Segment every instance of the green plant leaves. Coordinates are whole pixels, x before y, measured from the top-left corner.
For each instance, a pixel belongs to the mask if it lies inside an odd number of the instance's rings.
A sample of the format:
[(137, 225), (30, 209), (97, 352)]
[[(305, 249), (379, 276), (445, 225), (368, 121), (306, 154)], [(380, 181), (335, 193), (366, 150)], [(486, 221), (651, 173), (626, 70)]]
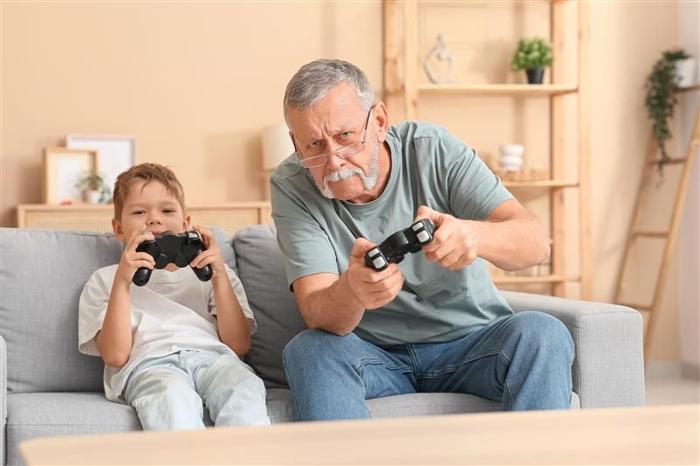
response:
[(661, 155), (660, 169), (662, 164), (670, 159), (664, 143), (672, 136), (667, 122), (672, 118), (675, 106), (677, 102), (676, 92), (679, 79), (676, 70), (676, 62), (688, 58), (688, 54), (683, 49), (674, 49), (663, 52), (661, 57), (654, 65), (650, 74), (647, 78), (645, 84), (646, 93), (645, 106), (652, 125), (653, 134)]
[(522, 70), (543, 68), (552, 64), (553, 58), (551, 46), (546, 40), (539, 38), (533, 38), (529, 39), (525, 38), (520, 40), (516, 51), (511, 62), (511, 66), (513, 70)]

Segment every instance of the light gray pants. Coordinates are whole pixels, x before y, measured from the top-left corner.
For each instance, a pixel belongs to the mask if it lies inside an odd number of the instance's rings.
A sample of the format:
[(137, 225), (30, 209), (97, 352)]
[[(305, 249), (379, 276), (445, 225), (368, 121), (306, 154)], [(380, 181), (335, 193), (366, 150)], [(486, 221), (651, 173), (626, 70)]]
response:
[(262, 381), (251, 368), (234, 355), (202, 351), (183, 351), (165, 356), (147, 360), (137, 366), (127, 382), (123, 395), (127, 403), (135, 408), (144, 430), (204, 429), (203, 408), (207, 408), (211, 419), (216, 426), (257, 426), (270, 425), (265, 402), (265, 388)]

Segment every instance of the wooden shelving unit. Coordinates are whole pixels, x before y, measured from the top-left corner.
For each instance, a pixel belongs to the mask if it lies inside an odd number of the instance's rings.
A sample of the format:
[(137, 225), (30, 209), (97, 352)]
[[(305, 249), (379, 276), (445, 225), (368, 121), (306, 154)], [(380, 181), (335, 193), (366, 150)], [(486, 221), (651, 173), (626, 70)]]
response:
[[(421, 74), (418, 30), (420, 1), (384, 0), (384, 96), (401, 97), (405, 119), (418, 119), (421, 100), (437, 96), (508, 96), (519, 98), (549, 98), (549, 179), (504, 181), (504, 185), (513, 190), (516, 197), (520, 191), (548, 190), (550, 239), (553, 246), (549, 274), (533, 276), (493, 276), (497, 284), (517, 285), (538, 283), (549, 286), (550, 293), (559, 296), (566, 295), (566, 283), (579, 282), (578, 298), (587, 299), (591, 297), (591, 284), (589, 166), (590, 151), (587, 64), (589, 49), (589, 14), (587, 2), (575, 2), (577, 30), (575, 46), (577, 50), (576, 82), (567, 77), (561, 61), (555, 59), (551, 69), (552, 83), (539, 85), (494, 83), (490, 84), (421, 84), (418, 79)], [(550, 0), (549, 4), (551, 41), (555, 58), (565, 55), (564, 7), (568, 2)], [(577, 149), (575, 154), (565, 153), (565, 139), (564, 122), (576, 117), (577, 125)], [(578, 244), (577, 271), (567, 267), (567, 241)], [(565, 215), (573, 206), (578, 212), (578, 228), (575, 232), (565, 227)], [(576, 157), (576, 178), (566, 174), (565, 163), (568, 157)], [(565, 189), (578, 191), (578, 202), (574, 207), (564, 194)], [(563, 96), (576, 96), (576, 109), (573, 113), (563, 102)], [(426, 1), (427, 6), (436, 5)]]
[(562, 283), (572, 281), (578, 281), (579, 277), (574, 276), (554, 275), (544, 275), (540, 276), (528, 276), (524, 277), (512, 276), (514, 277), (506, 276), (498, 276), (494, 278), (494, 283), (499, 284), (521, 284), (544, 283)]
[(524, 84), (491, 84), (471, 85), (435, 84), (424, 84), (417, 87), (420, 94), (439, 93), (457, 93), (483, 95), (542, 96), (546, 96), (563, 95), (577, 92), (577, 85), (572, 85), (543, 84), (535, 86)]
[[(112, 232), (111, 220), (113, 216), (114, 206), (105, 204), (94, 205), (90, 204), (62, 205), (38, 204), (20, 204), (17, 209), (17, 223), (19, 228), (32, 228), (100, 232)], [(216, 226), (230, 233), (234, 233), (241, 228), (250, 225), (266, 223), (272, 223), (270, 204), (265, 201), (249, 201), (203, 206), (188, 206), (187, 213), (191, 216), (193, 224)]]

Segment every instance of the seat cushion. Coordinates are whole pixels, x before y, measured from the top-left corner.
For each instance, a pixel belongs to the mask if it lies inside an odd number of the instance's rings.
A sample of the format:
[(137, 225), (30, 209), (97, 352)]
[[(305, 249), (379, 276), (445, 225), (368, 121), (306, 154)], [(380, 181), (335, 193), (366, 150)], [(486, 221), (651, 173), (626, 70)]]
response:
[(19, 393), (7, 395), (8, 412), (6, 429), (7, 451), (7, 465), (22, 464), (17, 447), (22, 441), (37, 437), (141, 430), (141, 425), (135, 412), (130, 406), (108, 401), (102, 393)]
[[(477, 412), (501, 411), (501, 403), (472, 395), (453, 393), (412, 393), (368, 400), (366, 402), (372, 418), (453, 414)], [(292, 421), (291, 392), (287, 389), (272, 388), (267, 390), (267, 399), (268, 413), (273, 423)]]
[(282, 366), (282, 349), (297, 334), (307, 328), (298, 311), (293, 293), (289, 289), (285, 275), (282, 254), (277, 245), (274, 225), (256, 225), (239, 230), (234, 236), (233, 241), (239, 275), (258, 324), (258, 332), (253, 336), (251, 349), (245, 359), (264, 381), (268, 388), (283, 388), (288, 387)]
[[(130, 406), (108, 401), (102, 393), (21, 393), (8, 395), (8, 411), (6, 432), (8, 465), (22, 465), (18, 449), (19, 442), (36, 437), (116, 432), (141, 430), (141, 425), (135, 412)], [(372, 418), (454, 414), (476, 412), (500, 411), (500, 403), (472, 395), (451, 393), (415, 393), (368, 400), (367, 404)], [(281, 388), (269, 388), (267, 392), (267, 410), (272, 423), (289, 422), (293, 420), (290, 390)], [(574, 393), (572, 397), (572, 409), (579, 406), (578, 396)], [(205, 419), (206, 425), (211, 425), (209, 420)]]

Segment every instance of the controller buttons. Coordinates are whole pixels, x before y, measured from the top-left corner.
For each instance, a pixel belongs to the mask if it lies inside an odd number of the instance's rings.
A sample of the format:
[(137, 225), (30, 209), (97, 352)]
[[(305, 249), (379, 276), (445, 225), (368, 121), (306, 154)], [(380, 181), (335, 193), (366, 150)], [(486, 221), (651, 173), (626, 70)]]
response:
[(420, 243), (422, 243), (422, 244), (427, 242), (430, 240), (430, 236), (427, 231), (423, 230), (419, 232), (416, 235)]
[(385, 259), (380, 252), (378, 248), (374, 248), (368, 252), (369, 258), (375, 270), (379, 271), (388, 266), (388, 264)]
[(165, 253), (160, 253), (155, 259), (155, 268), (158, 269), (163, 269), (168, 263), (169, 262), (168, 257)]

